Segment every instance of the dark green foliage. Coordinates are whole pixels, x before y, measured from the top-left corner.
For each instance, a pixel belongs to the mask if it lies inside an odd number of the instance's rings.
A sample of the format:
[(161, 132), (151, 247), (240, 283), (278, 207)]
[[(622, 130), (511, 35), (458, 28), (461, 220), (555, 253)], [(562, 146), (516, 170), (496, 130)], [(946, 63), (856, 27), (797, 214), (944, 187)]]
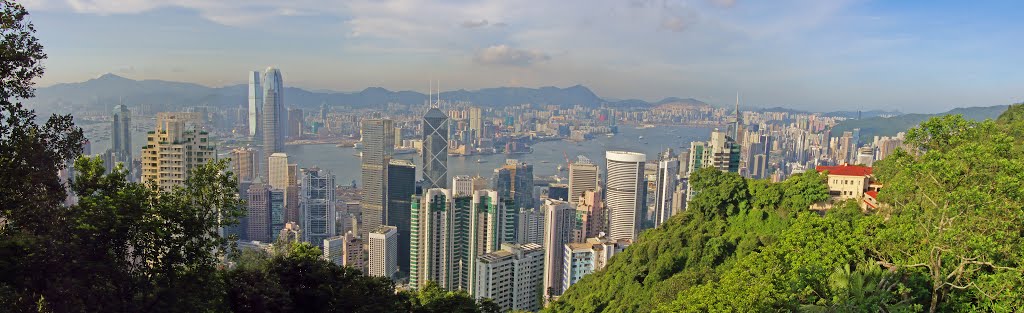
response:
[(909, 132), (907, 140), (917, 150), (916, 154), (898, 153), (878, 164), (877, 176), (887, 184), (879, 194), (880, 201), (893, 205), (887, 221), (874, 227), (878, 260), (891, 269), (916, 272), (926, 276), (930, 300), (926, 307), (931, 311), (1011, 311), (1024, 307), (1024, 224), (1024, 156), (1022, 138), (1017, 137), (1021, 124), (1008, 117), (999, 121), (972, 122), (957, 116), (931, 119)]
[(674, 217), (660, 228), (643, 233), (639, 241), (612, 260), (607, 268), (584, 278), (546, 309), (550, 312), (751, 312), (780, 311), (837, 312), (968, 312), (979, 311), (1012, 312), (1024, 307), (1024, 197), (1024, 150), (1021, 130), (1024, 122), (1012, 117), (1019, 112), (1008, 112), (998, 121), (973, 122), (954, 115), (934, 118), (909, 131), (906, 139), (914, 152), (900, 150), (877, 164), (874, 173), (885, 186), (879, 196), (884, 205), (878, 212), (862, 212), (856, 200), (838, 202), (824, 216), (806, 211), (809, 205), (827, 199), (826, 177), (812, 171), (776, 184), (763, 181), (744, 181), (734, 175), (701, 169), (690, 178), (697, 192), (687, 212)]
[(828, 197), (827, 176), (812, 170), (801, 174), (797, 174), (784, 181), (781, 185), (783, 192), (781, 201), (778, 207), (793, 212), (797, 212), (808, 209), (813, 204), (826, 201)]
[(229, 310), (235, 312), (399, 312), (422, 313), (499, 313), (501, 308), (488, 299), (476, 300), (463, 291), (445, 291), (435, 283), (429, 282), (419, 291), (396, 292), (394, 284), (386, 278), (364, 276), (358, 270), (333, 264), (320, 258), (319, 249), (306, 243), (299, 243), (289, 246), (287, 254), (272, 256), (261, 253), (244, 253), (232, 254), (238, 265), (224, 274), (227, 297), (225, 301)]
[(1009, 125), (1024, 122), (1024, 103), (1019, 103), (1010, 106), (1007, 110), (1000, 115), (999, 116), (996, 121), (1001, 124)]
[(40, 308), (58, 310), (39, 300), (48, 294), (52, 296), (67, 293), (66, 287), (55, 286), (57, 275), (38, 275), (64, 263), (66, 251), (62, 251), (61, 243), (53, 242), (70, 224), (65, 218), (67, 209), (62, 206), (66, 193), (57, 175), (58, 171), (66, 167), (68, 161), (80, 152), (83, 135), (82, 130), (74, 126), (70, 115), (52, 116), (42, 125), (37, 124), (35, 112), (24, 107), (22, 101), (35, 95), (32, 81), (43, 74), (42, 60), (46, 58), (41, 45), (34, 36), (34, 26), (27, 20), (28, 14), (21, 5), (12, 1), (4, 0), (0, 2), (0, 88), (0, 270), (0, 307), (14, 311), (36, 310)]
[(552, 312), (647, 312), (676, 299), (678, 295), (688, 293), (690, 289), (717, 280), (724, 270), (749, 255), (756, 254), (765, 246), (775, 242), (792, 221), (787, 213), (768, 207), (778, 205), (783, 191), (778, 185), (762, 181), (748, 181), (733, 173), (724, 173), (711, 168), (696, 171), (691, 179), (696, 194), (686, 212), (673, 217), (662, 226), (643, 233), (637, 242), (612, 259), (606, 269), (585, 277), (545, 310)]

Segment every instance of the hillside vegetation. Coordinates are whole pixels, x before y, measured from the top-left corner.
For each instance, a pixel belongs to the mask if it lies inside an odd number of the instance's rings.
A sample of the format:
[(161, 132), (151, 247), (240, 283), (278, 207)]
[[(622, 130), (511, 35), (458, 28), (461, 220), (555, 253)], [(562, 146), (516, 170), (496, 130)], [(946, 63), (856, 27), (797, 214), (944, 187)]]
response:
[(807, 206), (825, 196), (824, 179), (814, 172), (799, 175), (779, 184), (744, 179), (736, 175), (703, 168), (690, 178), (697, 192), (688, 209), (657, 228), (643, 233), (636, 243), (612, 259), (606, 269), (585, 277), (544, 311), (548, 312), (752, 312), (775, 311), (845, 312), (966, 312), (979, 311), (1012, 312), (1024, 306), (1024, 201), (1024, 120), (1020, 119), (1024, 106), (1014, 105), (996, 121), (975, 122), (956, 115), (931, 118), (908, 132), (907, 139), (916, 151), (901, 151), (876, 164), (875, 177), (886, 185), (878, 196), (886, 205), (881, 211), (863, 213), (854, 202), (842, 203), (824, 215), (806, 211)]
[(1004, 105), (999, 106), (983, 107), (957, 108), (944, 113), (936, 114), (905, 114), (892, 117), (875, 117), (860, 119), (851, 119), (843, 121), (836, 125), (832, 130), (832, 136), (841, 136), (844, 131), (851, 131), (856, 128), (860, 128), (860, 144), (870, 143), (874, 136), (894, 136), (900, 132), (904, 132), (913, 127), (933, 117), (948, 115), (960, 115), (969, 120), (982, 121), (986, 119), (994, 119), (1008, 108)]

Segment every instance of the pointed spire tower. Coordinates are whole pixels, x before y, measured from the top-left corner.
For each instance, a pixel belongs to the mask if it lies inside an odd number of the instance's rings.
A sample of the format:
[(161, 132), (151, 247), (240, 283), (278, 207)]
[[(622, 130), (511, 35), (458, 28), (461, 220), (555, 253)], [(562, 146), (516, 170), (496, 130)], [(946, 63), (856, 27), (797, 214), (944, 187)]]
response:
[(440, 91), (438, 87), (437, 94), (437, 101), (433, 103), (433, 90), (428, 93), (430, 107), (424, 116), (422, 125), (423, 129), (422, 145), (423, 187), (424, 192), (431, 188), (447, 188), (447, 179), (448, 181), (447, 169), (449, 126), (448, 118), (445, 113), (440, 110)]
[(733, 128), (733, 139), (735, 140), (739, 140), (739, 136), (741, 121), (741, 117), (740, 112), (738, 107), (739, 99), (739, 94), (737, 91), (736, 97), (735, 108), (734, 115), (735, 113), (735, 118)]

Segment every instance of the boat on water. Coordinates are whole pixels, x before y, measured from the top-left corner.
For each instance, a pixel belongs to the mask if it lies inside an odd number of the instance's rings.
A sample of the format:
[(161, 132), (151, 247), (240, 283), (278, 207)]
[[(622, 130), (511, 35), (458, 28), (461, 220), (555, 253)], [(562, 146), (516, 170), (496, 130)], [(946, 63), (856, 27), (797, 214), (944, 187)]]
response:
[(363, 148), (363, 144), (362, 142), (358, 142), (353, 145), (353, 148), (358, 150)]
[(558, 165), (557, 168), (558, 171), (561, 172), (566, 171), (566, 168), (562, 165)]
[(606, 136), (606, 137), (611, 138), (615, 136), (615, 134), (613, 133), (608, 133)]
[(644, 139), (644, 135), (643, 137), (642, 135), (637, 138), (639, 139)]
[(477, 163), (486, 163), (486, 160), (481, 159), (477, 159), (476, 162)]
[(360, 151), (361, 152), (357, 152), (353, 154), (353, 155), (361, 158), (362, 156), (362, 152)]
[(542, 161), (539, 162), (541, 163), (548, 163), (550, 162), (546, 160), (542, 160)]

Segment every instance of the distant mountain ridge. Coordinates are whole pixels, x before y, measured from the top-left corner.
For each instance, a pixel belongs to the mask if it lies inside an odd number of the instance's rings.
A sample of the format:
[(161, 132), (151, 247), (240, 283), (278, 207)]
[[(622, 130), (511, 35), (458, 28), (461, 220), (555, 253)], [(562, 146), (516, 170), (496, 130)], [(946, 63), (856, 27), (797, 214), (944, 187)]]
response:
[[(39, 109), (58, 107), (76, 107), (90, 109), (99, 109), (120, 103), (161, 105), (168, 109), (207, 105), (217, 107), (238, 107), (247, 104), (247, 85), (242, 84), (220, 87), (211, 87), (190, 83), (156, 80), (135, 80), (112, 74), (105, 75), (79, 83), (64, 83), (38, 89), (35, 98), (28, 100), (29, 104)], [(466, 101), (483, 107), (501, 107), (529, 103), (537, 105), (581, 105), (587, 107), (598, 107), (605, 104), (618, 107), (650, 106), (670, 102), (682, 102), (697, 105), (708, 105), (695, 99), (667, 98), (654, 104), (640, 100), (607, 100), (598, 96), (585, 86), (576, 85), (567, 88), (549, 87), (532, 88), (518, 87), (498, 87), (469, 91), (464, 89), (442, 92), (440, 98), (451, 102)], [(285, 101), (288, 105), (306, 109), (318, 108), (321, 104), (350, 106), (360, 108), (384, 108), (390, 103), (413, 105), (423, 104), (427, 101), (428, 95), (413, 91), (393, 91), (380, 87), (369, 87), (357, 92), (311, 91), (294, 87), (285, 87)]]
[(997, 105), (999, 106), (981, 107), (957, 108), (946, 112), (934, 114), (906, 114), (889, 117), (884, 117), (878, 116), (869, 118), (855, 119), (851, 119), (840, 122), (831, 130), (833, 136), (839, 136), (846, 131), (851, 131), (856, 128), (860, 128), (860, 144), (870, 143), (874, 136), (895, 136), (898, 132), (903, 132), (918, 125), (922, 122), (932, 117), (950, 114), (958, 114), (967, 119), (980, 121), (987, 119), (994, 119), (1007, 110), (1008, 105)]

